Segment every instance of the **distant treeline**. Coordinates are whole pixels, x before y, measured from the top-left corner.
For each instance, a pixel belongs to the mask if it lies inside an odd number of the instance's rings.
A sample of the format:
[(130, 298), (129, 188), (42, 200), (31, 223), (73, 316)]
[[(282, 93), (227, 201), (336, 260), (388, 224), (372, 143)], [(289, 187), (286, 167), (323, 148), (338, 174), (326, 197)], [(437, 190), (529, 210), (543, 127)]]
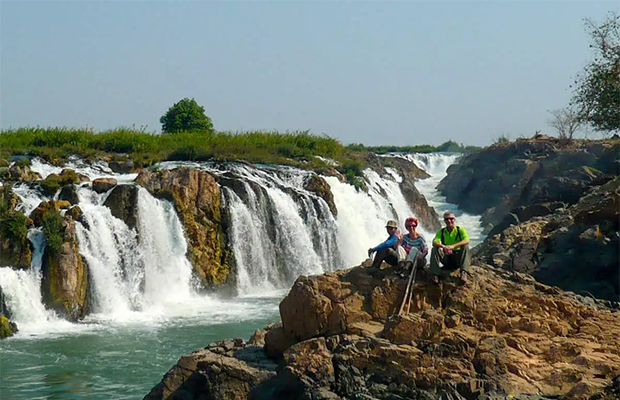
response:
[(364, 151), (373, 152), (378, 154), (395, 153), (420, 153), (443, 152), (449, 152), (468, 153), (480, 150), (482, 148), (475, 146), (468, 146), (449, 140), (437, 146), (427, 145), (405, 146), (366, 146), (362, 144), (351, 144), (346, 147), (349, 149), (355, 151)]

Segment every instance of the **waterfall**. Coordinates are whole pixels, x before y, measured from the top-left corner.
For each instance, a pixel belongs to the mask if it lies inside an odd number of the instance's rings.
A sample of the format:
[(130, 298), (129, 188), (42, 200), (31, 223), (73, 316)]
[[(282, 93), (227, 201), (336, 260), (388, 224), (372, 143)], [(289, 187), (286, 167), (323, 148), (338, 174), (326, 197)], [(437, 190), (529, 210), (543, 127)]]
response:
[[(333, 215), (326, 200), (304, 187), (314, 172), (281, 166), (254, 166), (238, 163), (198, 163), (161, 163), (161, 168), (172, 168), (181, 165), (205, 170), (215, 175), (222, 192), (222, 215), (235, 267), (237, 291), (240, 297), (266, 295), (288, 288), (299, 275), (311, 275), (359, 265), (367, 256), (367, 249), (387, 239), (385, 224), (390, 218), (402, 225), (405, 218), (415, 215), (400, 190), (401, 176), (391, 168), (384, 177), (369, 169), (363, 172), (368, 185), (368, 192), (361, 191), (333, 176), (320, 176), (330, 185), (338, 215)], [(113, 216), (109, 208), (103, 205), (109, 193), (96, 194), (87, 182), (78, 188), (79, 206), (83, 212), (82, 222), (76, 224), (80, 252), (85, 258), (89, 273), (91, 313), (87, 318), (89, 322), (105, 320), (126, 321), (143, 318), (151, 320), (172, 313), (197, 312), (193, 307), (200, 302), (212, 304), (214, 300), (197, 294), (191, 265), (186, 256), (188, 247), (183, 228), (171, 202), (154, 198), (146, 189), (138, 187), (136, 225), (133, 229), (123, 221)], [(34, 248), (33, 267), (27, 271), (0, 268), (0, 281), (7, 305), (19, 327), (33, 330), (58, 319), (54, 313), (45, 309), (41, 301), (40, 284), (44, 238), (40, 230), (31, 230), (29, 236)], [(479, 217), (462, 212), (437, 192), (436, 185), (446, 174), (447, 169), (460, 155), (430, 154), (393, 155), (404, 157), (429, 173), (431, 178), (415, 181), (416, 186), (438, 213), (450, 209), (455, 212), (461, 225), (466, 227), (474, 245), (482, 239)], [(78, 160), (72, 160), (72, 168), (91, 178), (110, 176), (125, 184), (132, 184), (136, 174), (116, 175), (104, 163), (85, 165)], [(27, 184), (16, 184), (14, 190), (22, 200), (20, 209), (29, 214), (41, 201), (49, 200)], [(35, 159), (32, 169), (44, 176), (63, 170)], [(435, 233), (420, 225), (420, 229), (429, 243)]]
[(142, 187), (138, 191), (137, 229), (130, 229), (125, 222), (113, 216), (109, 208), (103, 205), (106, 194), (97, 194), (86, 188), (80, 188), (78, 194), (85, 224), (78, 224), (77, 229), (81, 252), (86, 259), (90, 271), (93, 299), (93, 312), (103, 314), (112, 314), (119, 318), (130, 317), (133, 312), (150, 308), (160, 308), (167, 304), (185, 300), (194, 293), (191, 283), (192, 269), (191, 265), (185, 256), (187, 248), (182, 226), (171, 204), (166, 201), (155, 199)]
[(11, 314), (11, 319), (16, 322), (22, 334), (42, 334), (65, 329), (70, 323), (58, 317), (54, 311), (46, 309), (42, 303), (41, 284), (42, 276), (41, 272), (43, 253), (45, 246), (45, 239), (41, 229), (29, 229), (28, 236), (33, 248), (32, 255), (31, 268), (27, 270), (18, 270), (7, 267), (0, 268), (0, 284), (6, 305)]
[(445, 202), (445, 196), (442, 196), (436, 188), (439, 182), (446, 176), (448, 167), (457, 162), (462, 155), (451, 153), (445, 154), (439, 153), (421, 154), (411, 154), (397, 155), (415, 163), (420, 168), (431, 174), (430, 178), (416, 182), (416, 186), (420, 192), (425, 196), (429, 205), (435, 209), (440, 216), (445, 212), (449, 210), (454, 212), (457, 219), (457, 225), (465, 227), (470, 237), (470, 246), (472, 247), (482, 242), (485, 237), (479, 215), (473, 215), (461, 211), (457, 205)]

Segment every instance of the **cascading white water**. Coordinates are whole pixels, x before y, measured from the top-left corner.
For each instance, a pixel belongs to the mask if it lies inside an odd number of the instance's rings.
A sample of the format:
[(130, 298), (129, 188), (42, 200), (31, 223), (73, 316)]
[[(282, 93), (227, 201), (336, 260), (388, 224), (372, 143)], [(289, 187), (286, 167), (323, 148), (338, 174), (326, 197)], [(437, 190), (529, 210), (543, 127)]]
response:
[(6, 304), (11, 313), (11, 319), (17, 323), (22, 335), (45, 334), (52, 332), (65, 330), (71, 323), (58, 317), (55, 312), (45, 308), (42, 301), (41, 284), (42, 275), (41, 271), (43, 254), (45, 246), (45, 239), (42, 231), (38, 228), (29, 230), (28, 237), (33, 246), (31, 268), (26, 270), (18, 270), (8, 267), (0, 268), (0, 283)]
[(450, 211), (454, 212), (457, 219), (457, 224), (466, 228), (469, 235), (472, 247), (483, 241), (485, 237), (479, 215), (474, 215), (461, 211), (457, 205), (451, 203), (447, 203), (445, 197), (436, 188), (438, 184), (447, 174), (448, 167), (458, 161), (462, 154), (443, 154), (439, 153), (419, 154), (411, 154), (397, 155), (413, 162), (420, 168), (431, 174), (430, 178), (416, 182), (416, 186), (420, 192), (426, 197), (428, 204), (434, 208), (440, 216), (446, 211)]
[[(401, 224), (406, 217), (415, 215), (400, 191), (399, 184), (402, 179), (396, 171), (388, 168), (388, 176), (381, 176), (370, 170), (364, 171), (369, 187), (368, 194), (334, 177), (324, 176), (331, 188), (338, 214), (334, 217), (323, 199), (304, 189), (304, 183), (311, 173), (287, 167), (254, 167), (242, 164), (164, 163), (163, 168), (186, 165), (207, 170), (238, 183), (222, 186), (223, 202), (230, 223), (228, 233), (235, 259), (238, 293), (242, 296), (256, 296), (287, 288), (301, 274), (308, 275), (357, 265), (367, 257), (366, 250), (386, 239), (385, 221), (392, 218)], [(187, 304), (197, 304), (192, 280), (192, 267), (186, 257), (187, 247), (182, 226), (170, 202), (155, 199), (143, 188), (138, 189), (137, 226), (132, 230), (122, 221), (114, 217), (104, 203), (107, 194), (97, 194), (87, 184), (78, 189), (84, 223), (77, 224), (80, 251), (88, 263), (94, 319), (128, 320), (149, 314), (159, 315), (172, 304), (186, 304), (178, 308), (180, 313)], [(458, 155), (402, 155), (431, 174), (431, 178), (416, 181), (415, 185), (439, 214), (448, 208), (454, 210), (461, 224), (467, 228), (474, 244), (482, 237), (479, 218), (461, 212), (437, 192), (436, 185), (445, 176), (447, 167), (457, 160)], [(16, 185), (15, 190), (22, 199), (22, 209), (28, 213), (45, 198), (27, 186)], [(115, 175), (103, 165), (95, 167), (81, 167), (76, 171), (94, 178), (103, 175), (129, 181), (132, 175)], [(20, 287), (18, 276), (24, 271), (2, 270), (3, 286)], [(34, 163), (33, 169), (41, 174), (59, 173), (62, 168)], [(28, 296), (44, 312), (39, 296)], [(420, 226), (422, 232), (429, 242), (434, 234)], [(50, 319), (49, 314), (34, 317), (39, 320)], [(10, 293), (12, 289), (4, 289), (5, 294)], [(20, 307), (12, 303), (11, 308)]]
[(182, 226), (170, 203), (153, 198), (144, 188), (138, 188), (137, 217), (137, 231), (128, 227), (125, 222), (113, 216), (109, 208), (103, 205), (106, 194), (97, 194), (86, 188), (80, 188), (78, 193), (85, 223), (77, 226), (80, 249), (87, 261), (90, 273), (95, 313), (113, 315), (117, 318), (131, 317), (133, 311), (151, 308), (159, 308), (166, 304), (187, 300), (194, 292), (191, 285), (192, 267), (186, 257), (187, 245), (185, 240)]

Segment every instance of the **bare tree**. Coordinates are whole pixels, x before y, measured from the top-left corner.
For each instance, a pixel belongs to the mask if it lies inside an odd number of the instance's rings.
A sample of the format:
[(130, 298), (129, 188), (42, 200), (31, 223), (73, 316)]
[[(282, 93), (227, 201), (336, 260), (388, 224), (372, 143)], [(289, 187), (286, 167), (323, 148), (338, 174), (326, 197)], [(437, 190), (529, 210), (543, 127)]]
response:
[(553, 128), (557, 131), (560, 138), (567, 138), (571, 140), (575, 132), (579, 130), (584, 124), (581, 112), (571, 107), (553, 110), (549, 111), (552, 117), (548, 122), (549, 126)]

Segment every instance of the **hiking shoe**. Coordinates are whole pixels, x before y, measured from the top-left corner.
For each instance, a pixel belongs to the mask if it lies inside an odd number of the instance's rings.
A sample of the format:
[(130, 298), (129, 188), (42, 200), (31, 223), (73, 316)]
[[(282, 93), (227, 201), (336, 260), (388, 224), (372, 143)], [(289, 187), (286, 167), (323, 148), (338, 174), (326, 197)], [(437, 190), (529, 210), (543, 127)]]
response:
[(460, 277), (460, 279), (461, 283), (465, 284), (467, 282), (469, 273), (465, 271), (462, 271)]
[(434, 275), (432, 279), (432, 282), (437, 285), (439, 284), (439, 277), (436, 275)]

